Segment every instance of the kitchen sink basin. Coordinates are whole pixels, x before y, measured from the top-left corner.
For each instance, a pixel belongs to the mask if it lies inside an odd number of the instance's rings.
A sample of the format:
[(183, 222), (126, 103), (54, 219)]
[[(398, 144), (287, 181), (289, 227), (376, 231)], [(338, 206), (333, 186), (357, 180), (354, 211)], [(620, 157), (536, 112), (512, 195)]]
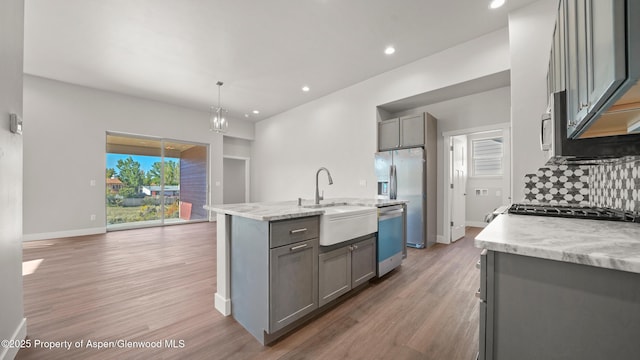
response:
[(324, 213), (320, 219), (320, 246), (328, 246), (336, 244), (362, 236), (377, 232), (377, 208), (373, 207), (369, 207), (348, 205), (335, 205), (324, 207)]
[(333, 203), (325, 203), (321, 204), (305, 205), (302, 207), (306, 208), (323, 208), (339, 206), (347, 206), (347, 203), (343, 202), (335, 202)]

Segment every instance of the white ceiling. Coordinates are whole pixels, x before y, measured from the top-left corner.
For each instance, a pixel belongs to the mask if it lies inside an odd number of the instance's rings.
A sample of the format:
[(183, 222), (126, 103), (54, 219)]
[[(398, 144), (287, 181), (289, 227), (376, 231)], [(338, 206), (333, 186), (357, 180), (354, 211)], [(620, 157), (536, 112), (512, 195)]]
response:
[[(505, 6), (497, 10), (488, 10), (488, 0), (155, 0), (25, 0), (25, 73), (204, 110), (217, 103), (216, 80), (225, 81), (222, 90), (222, 106), (229, 109), (231, 118), (243, 118), (245, 113), (255, 122), (389, 70), (506, 26), (508, 12), (535, 0), (508, 0)], [(389, 56), (383, 54), (384, 47), (391, 44), (397, 48), (396, 54)], [(301, 91), (302, 85), (308, 85), (312, 90), (306, 94)], [(260, 110), (259, 116), (251, 114), (254, 109)]]

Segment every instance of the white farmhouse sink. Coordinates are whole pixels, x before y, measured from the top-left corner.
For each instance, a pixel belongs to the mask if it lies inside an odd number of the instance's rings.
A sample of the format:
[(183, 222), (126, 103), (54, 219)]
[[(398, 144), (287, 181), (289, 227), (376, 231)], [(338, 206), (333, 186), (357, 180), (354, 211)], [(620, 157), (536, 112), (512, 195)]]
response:
[(327, 246), (332, 245), (376, 232), (378, 223), (377, 214), (377, 208), (373, 207), (356, 206), (348, 205), (338, 205), (324, 208), (324, 213), (320, 219), (320, 246)]

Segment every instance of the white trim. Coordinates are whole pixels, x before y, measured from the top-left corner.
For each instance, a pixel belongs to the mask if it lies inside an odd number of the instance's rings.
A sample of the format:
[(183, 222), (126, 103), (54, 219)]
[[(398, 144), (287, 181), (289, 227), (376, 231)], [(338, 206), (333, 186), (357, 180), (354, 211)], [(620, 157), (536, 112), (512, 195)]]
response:
[(491, 125), (488, 125), (471, 128), (456, 130), (448, 131), (442, 133), (443, 137), (453, 136), (460, 135), (468, 135), (476, 133), (495, 131), (502, 130), (506, 128), (510, 128), (510, 123), (506, 122), (507, 123), (499, 123)]
[(223, 159), (225, 158), (230, 159), (241, 160), (245, 161), (245, 202), (251, 202), (250, 191), (251, 188), (250, 183), (250, 170), (251, 168), (250, 163), (251, 159), (249, 157), (235, 156), (227, 155), (223, 155)]
[(437, 235), (437, 243), (447, 244), (451, 243), (449, 241), (445, 241), (445, 237), (442, 235)]
[(217, 247), (216, 251), (217, 289), (214, 300), (215, 308), (221, 313), (226, 316), (231, 315), (231, 309), (230, 266), (231, 216), (218, 213), (216, 215), (217, 219), (216, 232), (217, 239), (216, 243)]
[(443, 229), (442, 242), (446, 244), (450, 243), (451, 235), (451, 228), (449, 225), (451, 221), (450, 205), (451, 199), (450, 178), (450, 153), (449, 149), (451, 137), (461, 135), (468, 135), (483, 132), (502, 131), (504, 139), (504, 149), (510, 149), (505, 152), (504, 164), (508, 164), (509, 168), (508, 171), (504, 171), (503, 178), (507, 186), (502, 186), (509, 191), (503, 191), (503, 202), (510, 203), (512, 190), (511, 187), (512, 158), (511, 153), (513, 151), (511, 141), (511, 127), (510, 123), (499, 123), (496, 124), (464, 129), (448, 131), (442, 133), (445, 150), (442, 155), (444, 171), (442, 175), (444, 187), (443, 201), (444, 205), (442, 220), (441, 224)]
[(23, 241), (32, 241), (48, 239), (61, 238), (80, 236), (100, 234), (106, 233), (106, 227), (99, 227), (95, 228), (90, 228), (84, 229), (72, 230), (53, 232), (42, 233), (28, 234), (23, 234)]
[(215, 309), (216, 309), (225, 316), (227, 316), (231, 315), (231, 301), (230, 299), (226, 299), (218, 293), (215, 293)]
[[(5, 339), (15, 343), (25, 339), (27, 334), (27, 319), (23, 318), (10, 339)], [(20, 349), (20, 347), (11, 346), (13, 347), (0, 347), (0, 360), (13, 360), (17, 354)]]
[(467, 226), (484, 228), (485, 227), (488, 225), (486, 222), (472, 221), (466, 221), (465, 224)]

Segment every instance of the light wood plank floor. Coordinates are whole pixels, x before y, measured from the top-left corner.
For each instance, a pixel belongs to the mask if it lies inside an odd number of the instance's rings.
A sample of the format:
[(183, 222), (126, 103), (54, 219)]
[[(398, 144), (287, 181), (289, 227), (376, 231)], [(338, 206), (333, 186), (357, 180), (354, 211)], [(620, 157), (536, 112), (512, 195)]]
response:
[[(30, 242), (24, 244), (24, 261), (44, 259), (36, 273), (24, 277), (24, 298), (28, 327), (28, 338), (32, 343), (32, 348), (20, 350), (16, 359), (418, 359), (473, 360), (478, 348), (478, 302), (474, 295), (479, 285), (479, 271), (474, 267), (481, 251), (473, 247), (473, 240), (479, 229), (467, 228), (467, 237), (451, 245), (437, 245), (427, 250), (409, 249), (409, 254), (402, 266), (275, 344), (264, 348), (231, 317), (224, 317), (213, 308), (213, 301), (216, 285), (216, 248), (215, 222), (115, 232), (100, 235)], [(175, 349), (121, 348), (102, 349), (86, 348), (87, 341), (114, 341), (119, 339), (145, 341), (184, 340), (184, 347)], [(69, 350), (33, 348), (36, 341), (84, 341), (83, 347)]]

